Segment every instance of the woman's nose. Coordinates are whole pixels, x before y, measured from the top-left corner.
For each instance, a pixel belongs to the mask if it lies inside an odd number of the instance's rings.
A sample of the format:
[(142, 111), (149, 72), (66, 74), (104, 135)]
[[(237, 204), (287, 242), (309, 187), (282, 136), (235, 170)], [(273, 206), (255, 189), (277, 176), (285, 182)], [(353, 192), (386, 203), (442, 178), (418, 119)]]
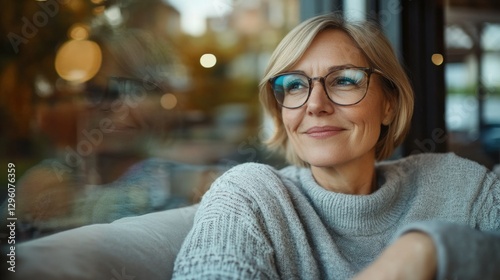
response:
[(334, 105), (328, 97), (323, 85), (323, 80), (318, 79), (313, 81), (311, 85), (311, 92), (308, 100), (306, 104), (308, 113), (313, 114), (326, 114), (333, 113), (334, 109)]

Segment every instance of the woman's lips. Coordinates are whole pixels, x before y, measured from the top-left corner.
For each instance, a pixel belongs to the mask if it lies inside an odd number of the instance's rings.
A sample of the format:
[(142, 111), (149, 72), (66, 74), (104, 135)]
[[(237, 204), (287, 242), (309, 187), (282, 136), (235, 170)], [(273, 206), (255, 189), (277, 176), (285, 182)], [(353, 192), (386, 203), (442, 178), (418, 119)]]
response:
[(344, 129), (340, 127), (330, 126), (318, 126), (310, 128), (304, 133), (307, 135), (314, 138), (325, 138), (333, 136), (338, 134), (345, 130)]

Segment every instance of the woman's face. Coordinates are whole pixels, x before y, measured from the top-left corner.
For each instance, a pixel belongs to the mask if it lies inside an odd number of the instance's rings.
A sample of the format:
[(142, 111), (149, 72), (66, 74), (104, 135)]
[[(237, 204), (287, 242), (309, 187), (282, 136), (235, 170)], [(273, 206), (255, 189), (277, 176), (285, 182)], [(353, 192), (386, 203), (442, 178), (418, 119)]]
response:
[[(391, 108), (388, 101), (384, 97), (378, 74), (372, 74), (366, 95), (362, 101), (354, 105), (342, 106), (332, 103), (328, 98), (319, 81), (313, 83), (309, 99), (302, 107), (295, 109), (282, 108), (283, 123), (291, 145), (295, 152), (301, 159), (310, 164), (313, 169), (317, 167), (339, 167), (343, 165), (352, 165), (357, 166), (369, 164), (373, 164), (375, 160), (375, 146), (379, 137), (382, 123), (388, 124), (391, 117)], [(367, 60), (349, 36), (338, 30), (329, 30), (319, 33), (302, 57), (289, 71), (302, 71), (306, 76), (313, 77), (323, 76), (328, 73), (328, 69), (337, 66), (369, 67)]]
[(165, 112), (160, 105), (160, 95), (147, 92), (148, 91), (141, 89), (146, 80), (123, 78), (110, 78), (113, 77), (128, 77), (127, 73), (121, 70), (116, 62), (108, 58), (104, 60), (99, 73), (91, 81), (87, 83), (88, 88), (86, 94), (89, 95), (93, 90), (96, 97), (95, 102), (88, 102), (84, 126), (87, 131), (93, 131), (95, 135), (101, 135), (101, 137), (94, 136), (100, 141), (94, 141), (94, 151), (105, 153), (135, 153), (144, 150), (144, 142), (151, 131), (151, 124), (155, 123), (152, 119), (157, 118)]

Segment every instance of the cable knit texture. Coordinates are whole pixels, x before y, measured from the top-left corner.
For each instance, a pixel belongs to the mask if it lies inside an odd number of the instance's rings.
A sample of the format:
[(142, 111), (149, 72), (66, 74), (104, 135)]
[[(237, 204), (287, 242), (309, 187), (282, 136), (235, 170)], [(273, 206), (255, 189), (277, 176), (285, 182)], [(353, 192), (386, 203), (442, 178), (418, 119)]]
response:
[(403, 233), (414, 230), (427, 232), (435, 241), (438, 254), (438, 279), (480, 279), (500, 279), (500, 269), (487, 264), (500, 264), (500, 182), (496, 176), (480, 165), (452, 154), (425, 154), (394, 161), (378, 163), (376, 167), (379, 189), (370, 195), (355, 195), (341, 194), (326, 190), (316, 183), (309, 169), (291, 166), (279, 171), (269, 166), (255, 163), (248, 163), (232, 168), (217, 180), (203, 198), (192, 227), (177, 257), (174, 269), (174, 279), (348, 279), (367, 266), (396, 238)]

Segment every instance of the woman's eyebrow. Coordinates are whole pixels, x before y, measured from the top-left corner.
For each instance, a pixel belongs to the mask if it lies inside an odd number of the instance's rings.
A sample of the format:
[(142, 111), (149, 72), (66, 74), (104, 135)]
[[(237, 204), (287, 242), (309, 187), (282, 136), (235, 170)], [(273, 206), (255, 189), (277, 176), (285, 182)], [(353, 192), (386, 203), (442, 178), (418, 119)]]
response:
[(340, 65), (332, 66), (328, 68), (328, 72), (331, 72), (337, 70), (353, 67), (359, 67), (361, 66), (357, 66), (352, 64), (342, 64), (344, 65)]
[[(341, 64), (343, 65), (338, 65), (332, 66), (328, 68), (327, 67), (327, 72), (329, 73), (337, 70), (354, 67), (369, 67), (367, 66), (358, 66), (351, 64)], [(284, 72), (285, 73), (291, 72), (294, 73), (298, 73), (303, 74), (307, 76), (306, 72), (302, 70), (290, 70), (292, 71)]]

